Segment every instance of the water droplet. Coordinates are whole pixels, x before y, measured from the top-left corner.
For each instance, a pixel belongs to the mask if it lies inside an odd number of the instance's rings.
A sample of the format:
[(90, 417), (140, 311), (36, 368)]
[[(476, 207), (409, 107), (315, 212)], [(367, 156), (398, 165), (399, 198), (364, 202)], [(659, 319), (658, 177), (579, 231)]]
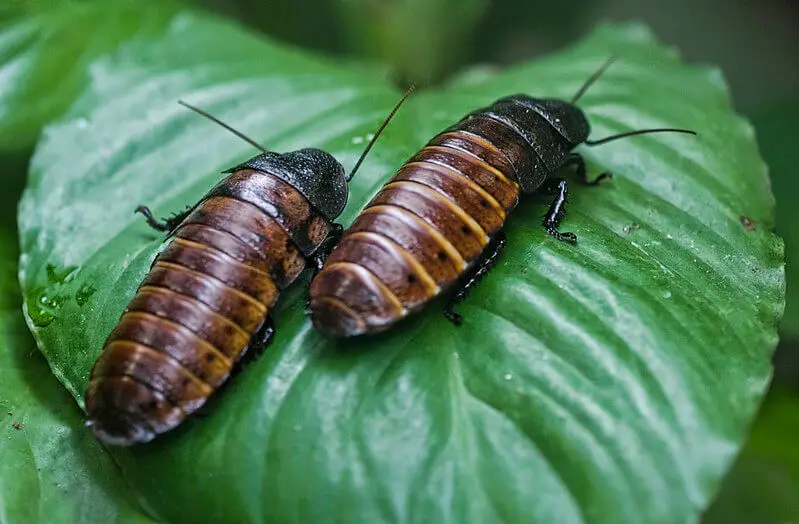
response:
[(512, 379), (513, 377), (512, 373), (509, 372), (505, 374), (503, 378), (507, 381)]
[(63, 297), (58, 295), (52, 296), (43, 295), (40, 299), (40, 302), (43, 306), (53, 308), (51, 309), (56, 309), (60, 308), (63, 302)]
[(27, 308), (29, 317), (35, 326), (40, 327), (44, 327), (50, 324), (56, 317), (56, 313), (60, 302), (56, 300), (54, 306), (54, 301), (46, 295), (43, 288), (36, 288), (30, 294), (27, 301)]
[(364, 141), (364, 137), (360, 136), (356, 136), (351, 139), (352, 144), (362, 144)]
[(89, 120), (85, 118), (79, 118), (76, 122), (77, 127), (80, 129), (86, 129), (89, 125)]
[(373, 140), (375, 136), (373, 133), (368, 133), (366, 137), (366, 140), (369, 141)]
[(88, 283), (84, 283), (77, 291), (75, 295), (75, 299), (78, 305), (81, 306), (85, 304), (96, 291), (96, 288), (92, 285)]
[(55, 264), (49, 263), (45, 267), (48, 281), (51, 283), (66, 283), (71, 281), (75, 277), (78, 267), (76, 266), (69, 266), (60, 270)]
[(671, 298), (672, 294), (669, 290), (667, 290), (662, 293), (663, 298), (667, 299)]

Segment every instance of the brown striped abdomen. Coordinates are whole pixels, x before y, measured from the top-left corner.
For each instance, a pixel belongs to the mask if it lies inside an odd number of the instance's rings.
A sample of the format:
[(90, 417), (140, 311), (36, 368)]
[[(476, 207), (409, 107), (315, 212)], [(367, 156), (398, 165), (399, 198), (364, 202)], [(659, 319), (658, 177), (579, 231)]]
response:
[(328, 234), (331, 224), (312, 209), (305, 198), (289, 184), (264, 172), (241, 170), (232, 174), (210, 192), (176, 230), (164, 250), (158, 255), (136, 294), (107, 340), (103, 351), (93, 368), (86, 396), (86, 406), (93, 431), (104, 442), (124, 445), (147, 441), (177, 425), (201, 406), (228, 377), (235, 362), (241, 358), (278, 298), (279, 290), (294, 281), (307, 265), (303, 250), (314, 250)]
[(520, 136), (498, 121), (479, 116), (461, 122), (433, 139), (429, 144), (402, 166), (398, 172), (368, 204), (342, 238), (311, 285), (311, 310), (314, 327), (332, 336), (350, 336), (383, 331), (455, 283), (480, 255), (492, 237), (502, 226), (508, 212), (514, 208), (519, 198), (516, 170), (534, 160), (534, 155)]

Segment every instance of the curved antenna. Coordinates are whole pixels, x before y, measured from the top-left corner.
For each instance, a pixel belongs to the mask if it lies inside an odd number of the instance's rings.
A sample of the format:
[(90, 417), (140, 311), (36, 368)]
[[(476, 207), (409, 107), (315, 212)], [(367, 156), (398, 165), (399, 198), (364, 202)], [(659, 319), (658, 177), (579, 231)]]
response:
[(268, 150), (253, 140), (234, 128), (206, 112), (179, 99), (178, 103), (189, 109), (214, 122), (255, 147), (266, 153)]
[(347, 183), (351, 180), (360, 167), (362, 163), (380, 135), (405, 101), (413, 92), (416, 88), (416, 84), (411, 84), (403, 96), (380, 126), (365, 149), (349, 174), (346, 178)]
[(578, 90), (571, 100), (571, 103), (575, 103), (600, 76), (615, 62), (616, 58), (615, 56), (611, 56), (610, 58), (606, 60), (598, 70), (589, 77), (586, 81)]
[(589, 146), (594, 146), (606, 143), (618, 139), (642, 134), (666, 132), (671, 132), (689, 134), (696, 136), (698, 134), (694, 131), (685, 129), (669, 128), (657, 128), (653, 129), (649, 129), (632, 131), (609, 136), (598, 140), (585, 140), (585, 144)]

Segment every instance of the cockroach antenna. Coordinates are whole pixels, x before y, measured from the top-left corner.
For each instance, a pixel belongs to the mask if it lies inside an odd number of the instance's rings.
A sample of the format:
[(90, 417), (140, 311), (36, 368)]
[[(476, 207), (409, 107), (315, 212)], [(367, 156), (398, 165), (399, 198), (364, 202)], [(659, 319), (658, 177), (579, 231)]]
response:
[(616, 56), (612, 56), (605, 61), (599, 69), (590, 76), (578, 90), (571, 100), (572, 104), (576, 103), (593, 83), (616, 61)]
[(377, 130), (350, 173), (346, 178), (347, 182), (351, 180), (360, 167), (367, 155), (374, 145), (377, 139), (388, 125), (402, 105), (413, 92), (416, 88), (416, 84), (412, 84), (407, 90), (403, 96)]
[[(585, 144), (589, 146), (594, 146), (606, 143), (614, 140), (643, 134), (669, 132), (682, 133), (696, 135), (698, 134), (691, 130), (675, 128), (656, 128), (654, 129), (637, 130), (613, 135), (597, 140), (585, 140)], [(612, 56), (601, 65), (599, 69), (592, 74), (583, 84), (571, 100), (572, 105), (582, 97), (590, 86), (607, 71), (608, 68), (616, 61), (617, 57)]]
[(253, 146), (264, 152), (268, 152), (268, 150), (243, 133), (239, 131), (203, 110), (196, 107), (181, 100), (177, 103), (195, 112), (217, 124)]

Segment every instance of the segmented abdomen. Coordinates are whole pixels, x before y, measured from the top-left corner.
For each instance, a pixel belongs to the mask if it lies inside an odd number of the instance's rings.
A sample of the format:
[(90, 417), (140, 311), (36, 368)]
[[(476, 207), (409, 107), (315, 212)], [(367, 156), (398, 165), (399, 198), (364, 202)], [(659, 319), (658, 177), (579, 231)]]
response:
[(524, 147), (521, 138), (499, 121), (479, 116), (461, 122), (438, 136), (406, 163), (371, 201), (345, 233), (311, 286), (311, 308), (314, 324), (321, 331), (337, 336), (349, 336), (384, 330), (453, 284), (479, 255), (504, 222), (507, 213), (516, 205), (520, 193), (509, 150)]
[[(327, 233), (326, 221), (318, 228), (319, 222), (304, 198), (292, 187), (279, 179), (260, 172), (242, 170), (230, 176), (212, 191), (179, 226), (167, 246), (156, 258), (151, 269), (105, 344), (104, 350), (93, 368), (85, 403), (96, 435), (107, 442), (122, 444), (146, 441), (174, 427), (203, 404), (212, 392), (226, 380), (234, 364), (245, 352), (253, 335), (261, 328), (281, 289), (293, 281), (305, 269), (306, 261), (298, 244), (317, 244)], [(247, 197), (247, 191), (237, 189), (257, 190), (259, 198)], [(272, 208), (267, 208), (259, 199), (267, 196)]]

